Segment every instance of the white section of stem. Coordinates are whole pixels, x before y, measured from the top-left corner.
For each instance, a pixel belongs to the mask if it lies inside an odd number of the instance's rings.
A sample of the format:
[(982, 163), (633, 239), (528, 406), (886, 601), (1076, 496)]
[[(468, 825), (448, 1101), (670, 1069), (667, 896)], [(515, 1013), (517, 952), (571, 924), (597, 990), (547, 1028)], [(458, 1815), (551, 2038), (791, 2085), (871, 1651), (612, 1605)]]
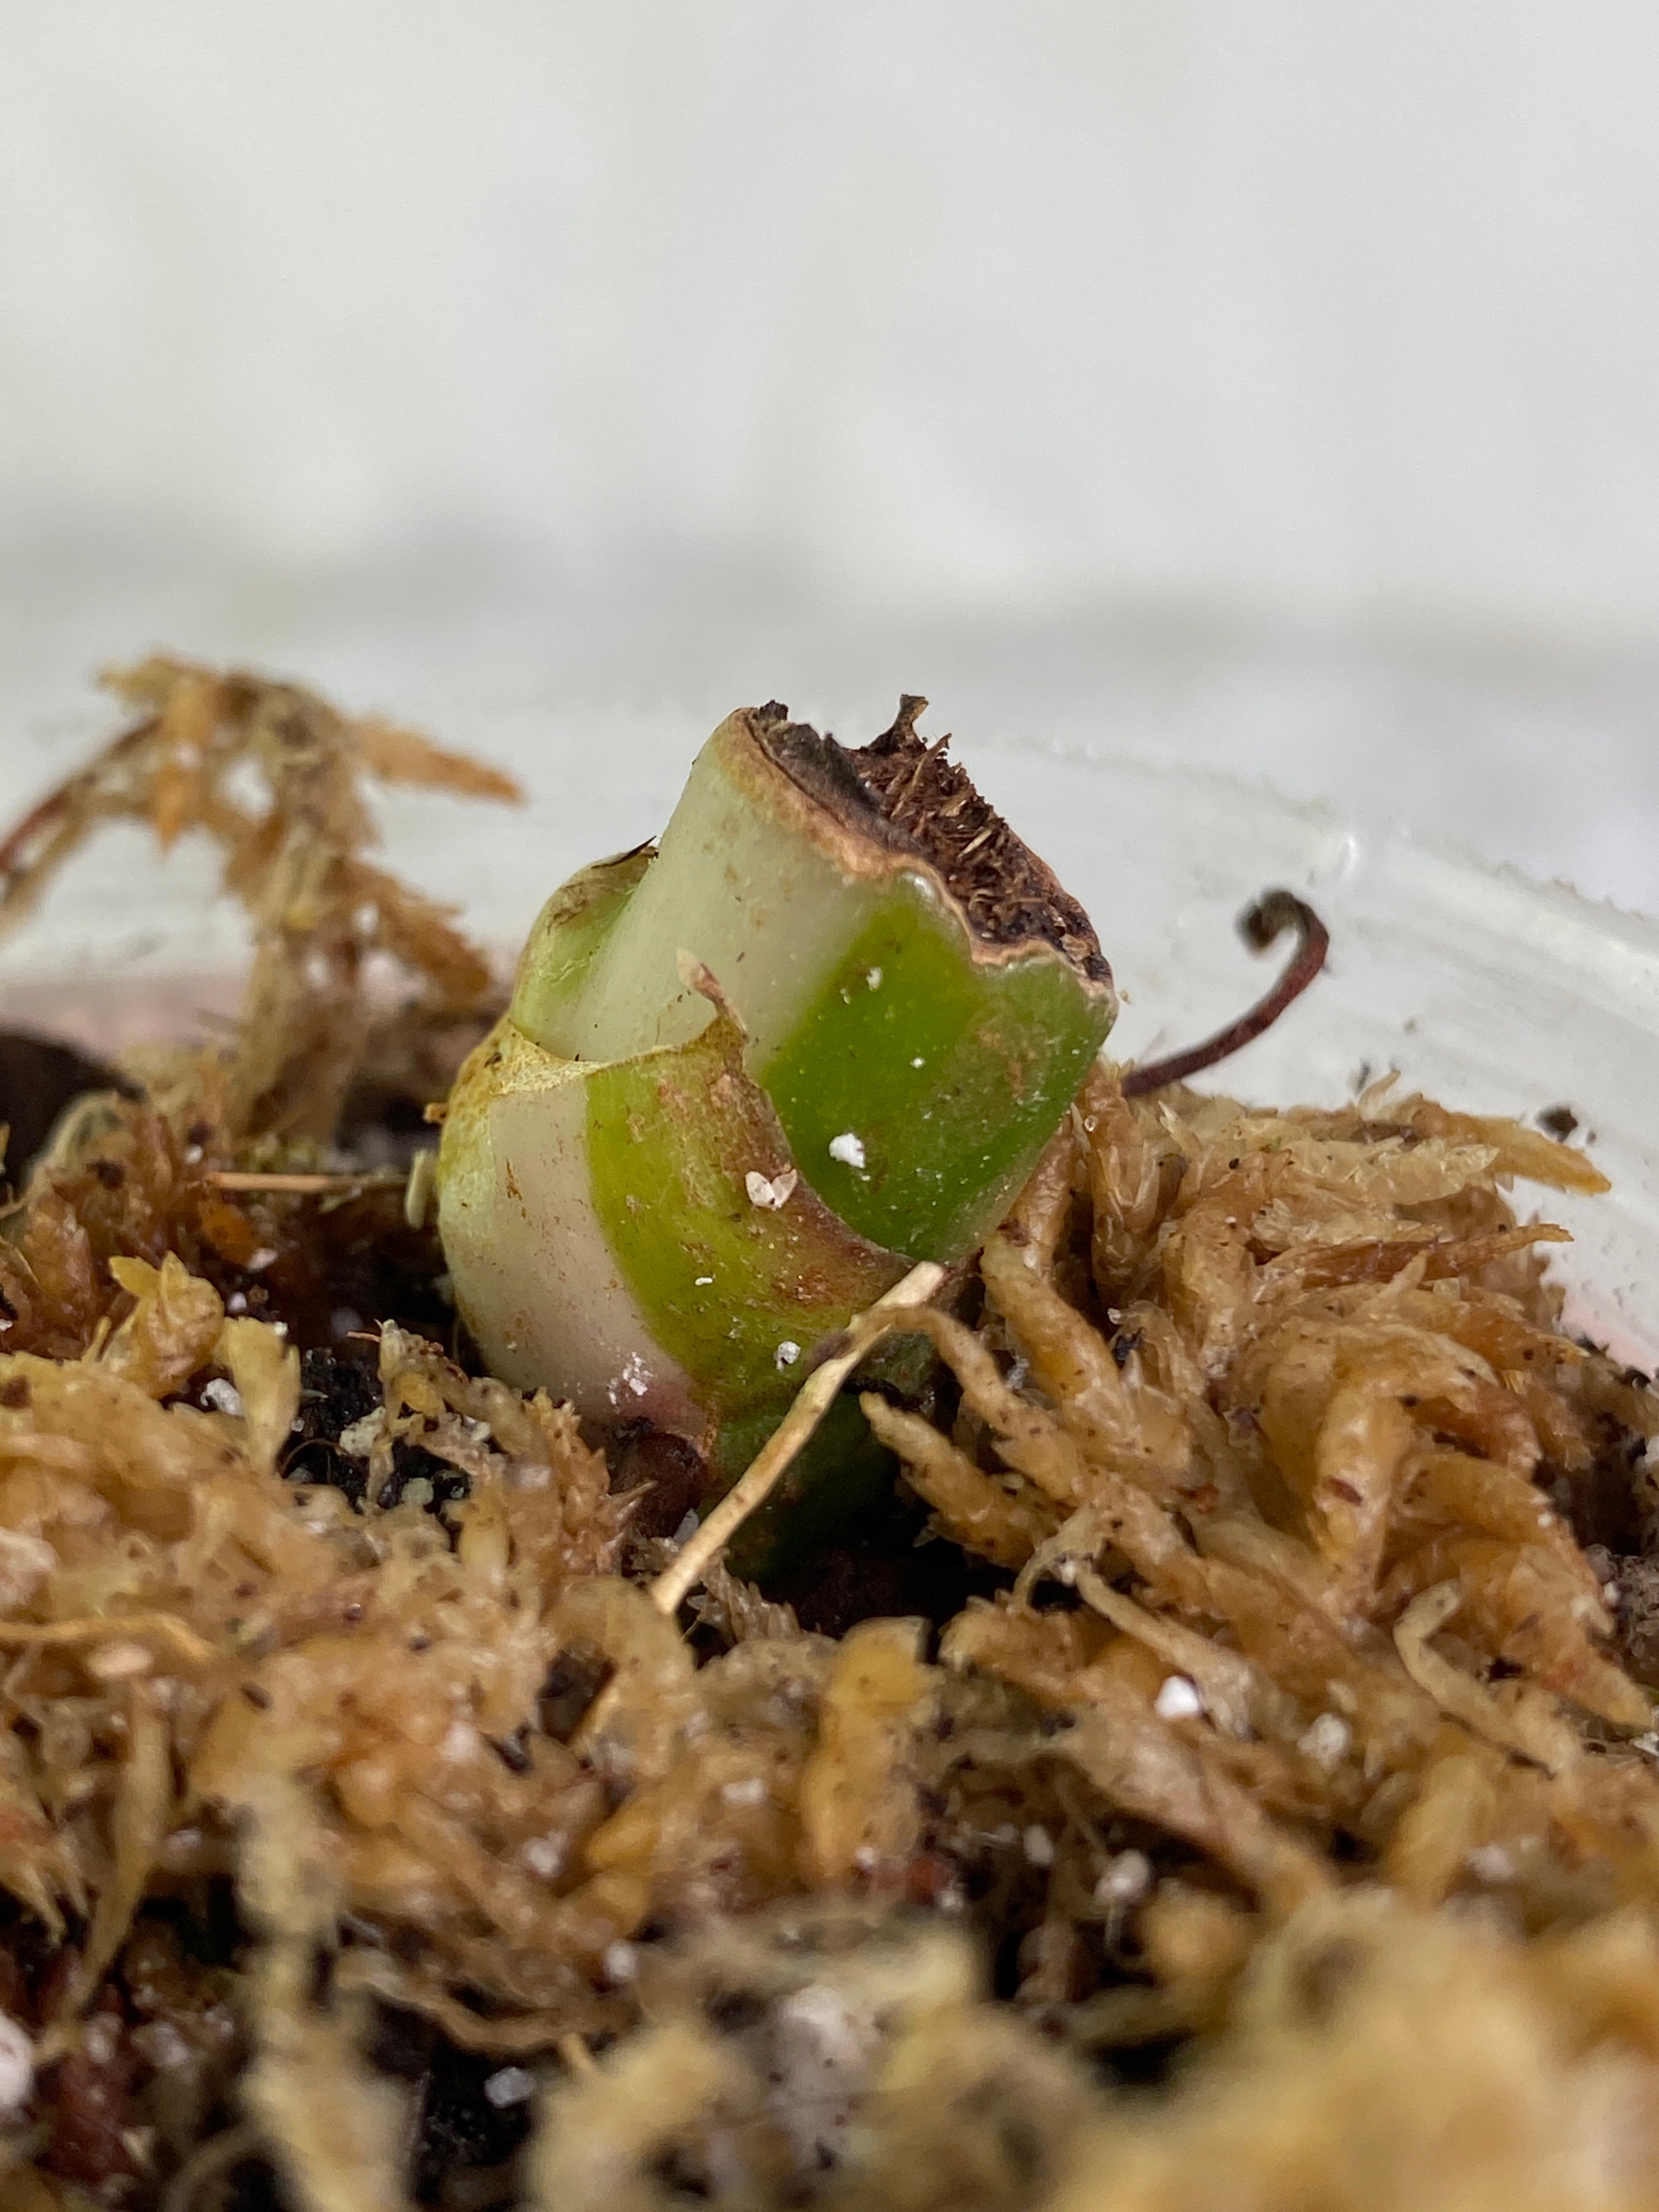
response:
[(487, 1103), (459, 1099), (455, 1111), (466, 1116), (465, 1143), (447, 1145), (441, 1196), (441, 1227), (452, 1273), (464, 1291), (464, 1316), (501, 1380), (531, 1389), (555, 1376), (580, 1414), (604, 1422), (642, 1417), (696, 1439), (708, 1425), (684, 1370), (655, 1345), (652, 1330), (622, 1274), (592, 1202), (586, 1147), (586, 1069), (562, 1062), (503, 1023), (494, 1046), (501, 1054)]
[(734, 716), (702, 749), (653, 862), (592, 962), (551, 1044), (566, 1056), (590, 1060), (624, 1060), (658, 1047), (684, 1043), (702, 1030), (709, 1018), (708, 1002), (684, 981), (682, 955), (688, 953), (713, 974), (750, 1035), (751, 1066), (759, 1066), (789, 1032), (885, 894), (882, 878), (851, 877), (800, 828), (803, 798), (763, 756)]

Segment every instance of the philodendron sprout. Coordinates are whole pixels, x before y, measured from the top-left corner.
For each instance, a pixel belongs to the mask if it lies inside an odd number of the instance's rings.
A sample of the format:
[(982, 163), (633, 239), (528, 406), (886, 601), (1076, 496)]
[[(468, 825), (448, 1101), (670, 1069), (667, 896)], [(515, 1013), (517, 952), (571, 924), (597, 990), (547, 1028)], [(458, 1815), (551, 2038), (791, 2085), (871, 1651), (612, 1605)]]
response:
[[(918, 1260), (963, 1261), (1000, 1218), (1062, 1116), (1113, 1021), (1112, 978), (1085, 915), (951, 763), (914, 732), (922, 700), (906, 698), (893, 728), (863, 750), (848, 751), (772, 706), (732, 714), (703, 747), (661, 842), (585, 869), (554, 895), (532, 932), (508, 1012), (464, 1069), (450, 1100), (439, 1163), (440, 1223), (459, 1310), (494, 1372), (521, 1387), (545, 1386), (603, 1426), (644, 1420), (692, 1443), (717, 1487), (737, 1474), (799, 1388), (805, 1352), (884, 1293)], [(856, 1459), (857, 1443), (845, 1422), (826, 1446)]]

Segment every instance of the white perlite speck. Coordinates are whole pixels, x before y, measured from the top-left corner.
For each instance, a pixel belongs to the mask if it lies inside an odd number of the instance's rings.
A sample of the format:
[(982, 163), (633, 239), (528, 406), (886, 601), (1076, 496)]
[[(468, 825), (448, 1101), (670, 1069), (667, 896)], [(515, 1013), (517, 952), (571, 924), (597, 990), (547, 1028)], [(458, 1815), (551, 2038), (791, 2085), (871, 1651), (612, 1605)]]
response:
[(1518, 1871), (1516, 1863), (1508, 1850), (1500, 1844), (1490, 1844), (1471, 1849), (1466, 1855), (1466, 1864), (1482, 1881), (1491, 1883), (1503, 1883), (1515, 1881)]
[(134, 2031), (131, 2039), (137, 2050), (159, 2072), (172, 2071), (188, 2064), (194, 2055), (191, 2045), (175, 2026), (163, 2020), (149, 2023)]
[(603, 1954), (602, 1966), (607, 1980), (614, 1986), (628, 1983), (635, 1978), (638, 1969), (638, 1954), (633, 1944), (620, 1939), (610, 1944)]
[(775, 1363), (780, 1370), (786, 1370), (795, 1363), (800, 1356), (801, 1347), (799, 1344), (791, 1340), (784, 1340), (777, 1346), (775, 1355)]
[(1326, 1712), (1319, 1715), (1298, 1740), (1298, 1748), (1317, 1765), (1328, 1768), (1335, 1767), (1346, 1754), (1352, 1742), (1352, 1732), (1347, 1723), (1334, 1713)]
[(1039, 1824), (1025, 1827), (1023, 1837), (1024, 1853), (1029, 1863), (1036, 1868), (1046, 1869), (1053, 1864), (1055, 1854), (1054, 1843), (1048, 1830)]
[(775, 1177), (770, 1178), (757, 1170), (749, 1170), (744, 1176), (745, 1189), (751, 1204), (761, 1209), (781, 1210), (787, 1203), (799, 1181), (799, 1171), (793, 1167), (783, 1170)]
[(785, 2130), (802, 2171), (832, 2170), (846, 2160), (848, 2136), (859, 2099), (868, 2087), (872, 2063), (882, 2046), (883, 2036), (867, 2004), (830, 1982), (811, 1983), (781, 2000), (773, 2014), (775, 2092), (768, 2100), (775, 2118)]
[(204, 1386), (201, 1393), (204, 1402), (214, 1410), (234, 1418), (243, 1418), (244, 1404), (240, 1395), (233, 1382), (224, 1377), (215, 1377)]
[(1155, 1700), (1155, 1711), (1160, 1718), (1171, 1721), (1196, 1717), (1203, 1712), (1203, 1701), (1195, 1686), (1189, 1678), (1176, 1674), (1164, 1679)]
[(1142, 1852), (1131, 1849), (1117, 1854), (1110, 1860), (1094, 1886), (1095, 1900), (1103, 1905), (1126, 1905), (1139, 1899), (1152, 1886), (1152, 1870), (1149, 1858)]
[(145, 1644), (132, 1639), (118, 1639), (102, 1645), (89, 1655), (85, 1663), (88, 1670), (100, 1680), (112, 1681), (136, 1678), (152, 1671), (154, 1655)]
[(25, 2029), (9, 2016), (0, 2013), (0, 2118), (12, 2118), (24, 2107), (32, 2091), (34, 2070), (33, 2044)]
[(637, 1351), (630, 1353), (623, 1366), (622, 1380), (635, 1396), (642, 1397), (647, 1394), (650, 1382), (650, 1376), (642, 1358)]
[(349, 1425), (340, 1432), (337, 1444), (342, 1452), (354, 1458), (368, 1458), (386, 1427), (386, 1418), (384, 1407), (376, 1407), (374, 1411)]
[(438, 1747), (439, 1757), (450, 1760), (471, 1758), (481, 1745), (482, 1740), (477, 1729), (466, 1722), (458, 1719), (452, 1722)]
[(827, 1150), (832, 1158), (856, 1170), (863, 1170), (866, 1165), (866, 1151), (861, 1140), (854, 1132), (848, 1131), (841, 1133), (830, 1140)]
[(536, 2075), (524, 2067), (508, 2066), (487, 2077), (483, 2084), (483, 2094), (488, 2102), (496, 2110), (503, 2110), (527, 2101), (534, 2094), (537, 2085)]

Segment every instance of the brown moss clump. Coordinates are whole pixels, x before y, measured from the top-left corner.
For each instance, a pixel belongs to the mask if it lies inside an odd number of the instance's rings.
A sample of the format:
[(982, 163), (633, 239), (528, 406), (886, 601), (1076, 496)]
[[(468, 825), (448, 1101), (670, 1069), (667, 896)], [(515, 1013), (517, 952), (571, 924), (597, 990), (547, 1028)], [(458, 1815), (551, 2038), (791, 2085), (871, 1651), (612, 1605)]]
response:
[[(377, 833), (364, 788), (378, 780), (501, 802), (519, 794), (503, 775), (375, 717), (348, 717), (302, 688), (158, 657), (105, 679), (139, 718), (82, 771), (36, 805), (0, 844), (0, 933), (20, 927), (63, 863), (104, 821), (134, 818), (152, 828), (163, 851), (185, 835), (207, 835), (222, 851), (225, 889), (247, 908), (254, 944), (242, 1015), (228, 1046), (139, 1051), (128, 1072), (142, 1095), (89, 1094), (70, 1111), (34, 1170), (26, 1205), (0, 1249), (0, 1297), (8, 1348), (71, 1358), (125, 1310), (106, 1263), (125, 1254), (158, 1267), (171, 1251), (246, 1311), (281, 1320), (306, 1344), (388, 1314), (439, 1327), (441, 1310), (428, 1287), (442, 1269), (434, 1242), (403, 1225), (402, 1173), (375, 1173), (405, 1156), (409, 1139), (394, 1134), (442, 1099), (455, 1067), (500, 1008), (499, 982), (447, 913), (368, 859)], [(225, 1178), (333, 1170), (343, 1170), (323, 1205), (278, 1188), (230, 1188)]]
[[(186, 833), (205, 832), (223, 851), (225, 889), (246, 906), (254, 930), (254, 962), (236, 1043), (214, 1088), (214, 1124), (227, 1139), (328, 1139), (337, 1130), (353, 1082), (395, 1036), (406, 1054), (411, 1035), (480, 1017), (493, 1001), (495, 979), (446, 911), (367, 860), (377, 834), (362, 789), (366, 778), (509, 803), (520, 796), (511, 778), (374, 716), (347, 717), (304, 688), (160, 656), (107, 675), (106, 686), (140, 718), (82, 771), (33, 808), (0, 845), (0, 931), (17, 926), (63, 863), (100, 823), (127, 817), (149, 824), (164, 852)], [(390, 1006), (370, 992), (377, 965), (402, 979)], [(246, 794), (249, 771), (260, 799)]]

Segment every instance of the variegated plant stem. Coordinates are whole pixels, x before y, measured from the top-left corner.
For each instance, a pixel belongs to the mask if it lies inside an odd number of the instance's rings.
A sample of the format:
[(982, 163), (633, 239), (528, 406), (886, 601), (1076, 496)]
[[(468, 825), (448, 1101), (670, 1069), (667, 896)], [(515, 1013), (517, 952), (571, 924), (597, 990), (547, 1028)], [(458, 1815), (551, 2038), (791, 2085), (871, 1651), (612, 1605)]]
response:
[[(961, 1261), (1000, 1218), (1066, 1109), (1115, 1012), (1109, 974), (1081, 911), (972, 792), (969, 855), (925, 815), (906, 827), (890, 787), (936, 760), (910, 728), (919, 702), (908, 702), (898, 725), (866, 755), (847, 752), (773, 708), (734, 713), (702, 750), (661, 843), (586, 869), (552, 896), (526, 945), (509, 1012), (464, 1068), (450, 1101), (439, 1162), (440, 1223), (460, 1311), (495, 1373), (522, 1387), (546, 1386), (602, 1425), (644, 1419), (691, 1440), (720, 1481), (758, 1445), (799, 1385), (803, 1353), (880, 1296), (916, 1261)], [(1007, 898), (971, 859), (988, 839), (1011, 870)], [(888, 791), (863, 769), (879, 754)]]

